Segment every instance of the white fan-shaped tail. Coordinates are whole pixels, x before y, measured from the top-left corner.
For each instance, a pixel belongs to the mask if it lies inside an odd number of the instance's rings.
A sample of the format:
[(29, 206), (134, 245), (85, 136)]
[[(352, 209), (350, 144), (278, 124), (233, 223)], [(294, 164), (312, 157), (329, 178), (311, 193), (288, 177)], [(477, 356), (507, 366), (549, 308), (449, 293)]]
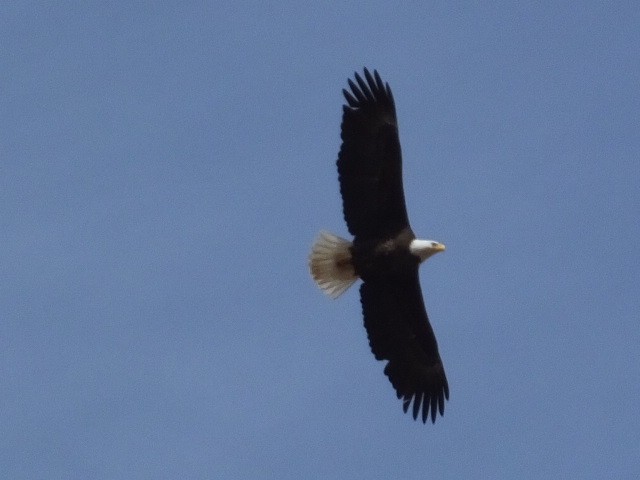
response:
[(335, 299), (343, 293), (358, 279), (351, 262), (351, 242), (325, 231), (321, 231), (318, 238), (312, 248), (309, 258), (309, 265), (312, 277), (323, 292)]

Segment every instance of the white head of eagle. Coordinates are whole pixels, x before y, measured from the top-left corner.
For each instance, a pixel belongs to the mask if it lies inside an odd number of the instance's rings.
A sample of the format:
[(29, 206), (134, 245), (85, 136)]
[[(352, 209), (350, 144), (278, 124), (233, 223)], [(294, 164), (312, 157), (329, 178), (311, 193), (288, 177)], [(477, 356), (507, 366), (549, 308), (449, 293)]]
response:
[(409, 248), (410, 252), (420, 258), (420, 261), (423, 262), (430, 257), (436, 253), (444, 251), (446, 248), (444, 244), (431, 240), (425, 240), (415, 239), (410, 242)]

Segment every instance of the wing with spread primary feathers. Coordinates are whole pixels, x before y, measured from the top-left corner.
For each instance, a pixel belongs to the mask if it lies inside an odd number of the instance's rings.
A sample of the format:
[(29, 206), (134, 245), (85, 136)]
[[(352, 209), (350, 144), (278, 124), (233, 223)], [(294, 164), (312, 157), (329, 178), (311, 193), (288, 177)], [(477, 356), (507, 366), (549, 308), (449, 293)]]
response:
[(403, 399), (403, 408), (406, 413), (413, 399), (412, 415), (415, 420), (420, 414), (425, 423), (431, 411), (431, 421), (434, 422), (438, 411), (443, 416), (445, 400), (449, 398), (449, 389), (434, 333), (430, 325), (424, 304), (416, 265), (414, 269), (401, 278), (397, 276), (390, 278), (380, 277), (363, 282), (360, 289), (364, 321), (372, 351), (378, 360), (388, 360), (385, 372), (395, 389), (398, 397)]
[(373, 76), (364, 68), (365, 81), (356, 72), (355, 81), (349, 80), (350, 91), (342, 90), (348, 105), (344, 105), (341, 132), (342, 143), (337, 161), (344, 216), (350, 233), (361, 239), (372, 239), (389, 238), (409, 225), (405, 203), (402, 180), (402, 162), (394, 100), (389, 85), (383, 82), (375, 69)]

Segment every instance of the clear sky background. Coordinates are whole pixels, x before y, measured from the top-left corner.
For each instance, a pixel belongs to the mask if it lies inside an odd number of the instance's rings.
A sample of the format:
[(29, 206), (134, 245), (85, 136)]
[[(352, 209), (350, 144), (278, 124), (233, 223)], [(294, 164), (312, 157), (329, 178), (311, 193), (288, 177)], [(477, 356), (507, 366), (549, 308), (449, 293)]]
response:
[[(0, 12), (0, 477), (9, 479), (352, 478), (632, 479), (640, 476), (640, 5), (633, 2), (476, 2), (472, 3), (391, 2), (174, 2), (4, 2)], [(418, 423), (402, 413), (401, 404), (368, 347), (356, 287), (333, 302), (312, 283), (307, 268), (308, 251), (320, 228), (345, 236), (336, 170), (343, 86), (363, 66), (377, 69), (394, 90), (399, 118), (409, 216), (418, 235), (444, 242), (448, 250), (421, 266), (422, 287), (452, 390), (445, 414), (435, 425)]]

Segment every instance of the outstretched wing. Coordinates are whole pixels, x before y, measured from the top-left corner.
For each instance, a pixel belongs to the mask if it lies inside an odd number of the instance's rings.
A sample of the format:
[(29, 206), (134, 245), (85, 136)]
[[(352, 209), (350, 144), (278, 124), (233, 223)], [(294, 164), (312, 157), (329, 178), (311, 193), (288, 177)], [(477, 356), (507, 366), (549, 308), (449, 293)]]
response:
[(443, 416), (445, 400), (449, 398), (449, 388), (434, 333), (430, 325), (424, 304), (416, 265), (415, 269), (407, 272), (406, 276), (378, 277), (364, 282), (360, 289), (364, 320), (372, 351), (378, 360), (389, 360), (384, 371), (394, 387), (398, 397), (403, 399), (403, 408), (406, 413), (413, 399), (412, 415), (414, 419), (418, 418), (420, 410), (422, 421), (426, 422), (430, 412), (433, 423), (438, 412)]
[(409, 225), (405, 203), (402, 180), (402, 162), (394, 100), (389, 85), (382, 81), (376, 70), (372, 76), (367, 69), (363, 69), (366, 82), (355, 72), (356, 85), (352, 80), (348, 81), (351, 91), (342, 90), (348, 105), (344, 105), (341, 132), (342, 143), (337, 161), (344, 216), (349, 230), (351, 234), (362, 239), (374, 239), (389, 238)]

